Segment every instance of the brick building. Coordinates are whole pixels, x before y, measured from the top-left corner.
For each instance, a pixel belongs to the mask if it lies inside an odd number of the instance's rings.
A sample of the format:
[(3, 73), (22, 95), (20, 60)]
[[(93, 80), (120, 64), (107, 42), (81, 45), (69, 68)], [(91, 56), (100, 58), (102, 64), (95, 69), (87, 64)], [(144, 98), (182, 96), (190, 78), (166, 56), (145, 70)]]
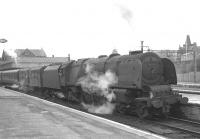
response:
[(65, 62), (69, 60), (69, 57), (47, 57), (45, 51), (42, 49), (16, 49), (15, 52), (16, 56), (14, 57), (10, 56), (5, 50), (3, 51), (1, 60), (0, 61), (0, 70), (12, 69), (21, 68), (27, 68), (31, 67), (40, 66), (46, 65), (54, 63), (61, 63)]

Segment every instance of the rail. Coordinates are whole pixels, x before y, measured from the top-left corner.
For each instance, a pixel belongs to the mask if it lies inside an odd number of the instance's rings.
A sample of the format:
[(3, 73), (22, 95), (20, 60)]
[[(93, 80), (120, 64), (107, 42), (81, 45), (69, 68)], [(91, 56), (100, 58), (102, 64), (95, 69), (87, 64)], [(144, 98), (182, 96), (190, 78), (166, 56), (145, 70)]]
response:
[(162, 121), (158, 119), (153, 119), (152, 122), (154, 122), (156, 124), (169, 128), (177, 130), (182, 132), (187, 133), (193, 136), (200, 138), (200, 123), (188, 120), (176, 118), (174, 117), (167, 117), (169, 118), (163, 121), (162, 119)]

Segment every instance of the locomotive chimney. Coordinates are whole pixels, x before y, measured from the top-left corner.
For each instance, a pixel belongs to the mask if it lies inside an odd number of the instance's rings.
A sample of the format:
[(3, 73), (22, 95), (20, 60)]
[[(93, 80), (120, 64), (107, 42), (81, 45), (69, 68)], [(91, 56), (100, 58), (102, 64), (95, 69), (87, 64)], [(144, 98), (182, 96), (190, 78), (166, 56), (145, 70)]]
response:
[(143, 45), (144, 41), (141, 41), (141, 51), (143, 54), (143, 48), (144, 46)]
[(70, 61), (70, 54), (68, 54), (68, 61)]

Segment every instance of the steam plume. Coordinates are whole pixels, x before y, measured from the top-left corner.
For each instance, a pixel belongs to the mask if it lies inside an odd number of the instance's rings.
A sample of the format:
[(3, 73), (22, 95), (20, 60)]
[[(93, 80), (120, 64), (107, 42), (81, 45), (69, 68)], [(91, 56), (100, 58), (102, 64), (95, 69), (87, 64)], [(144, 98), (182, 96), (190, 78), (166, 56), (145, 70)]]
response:
[(16, 65), (17, 63), (17, 55), (14, 50), (15, 49), (5, 49), (4, 51), (7, 55), (9, 57), (13, 58)]
[(106, 102), (106, 103), (100, 106), (88, 105), (83, 103), (81, 104), (85, 107), (84, 108), (88, 110), (88, 112), (92, 113), (101, 114), (111, 114), (115, 108), (115, 104), (109, 103), (111, 102)]
[[(19, 82), (19, 90), (20, 90), (26, 93), (33, 90), (33, 88), (29, 86), (29, 87), (26, 85), (25, 84), (26, 80), (25, 82), (25, 79)], [(26, 76), (26, 78), (27, 78), (27, 77)]]
[(19, 85), (15, 84), (13, 84), (9, 87), (13, 89), (18, 89), (19, 87)]
[(107, 114), (111, 114), (113, 111), (115, 107), (115, 104), (112, 104), (111, 101), (115, 99), (115, 95), (110, 89), (109, 91), (109, 86), (117, 83), (118, 81), (118, 80), (115, 74), (110, 71), (109, 70), (105, 72), (105, 74), (102, 73), (102, 74), (99, 73), (94, 70), (92, 65), (87, 64), (85, 70), (87, 75), (79, 79), (79, 84), (81, 84), (81, 86), (84, 92), (86, 92), (90, 94), (94, 93), (99, 95), (105, 97), (107, 101), (102, 105), (101, 106), (97, 106), (85, 104), (83, 103), (84, 108), (86, 108), (89, 112), (96, 113)]
[(17, 55), (13, 49), (5, 49), (5, 50), (8, 54), (10, 56), (14, 58), (18, 56)]

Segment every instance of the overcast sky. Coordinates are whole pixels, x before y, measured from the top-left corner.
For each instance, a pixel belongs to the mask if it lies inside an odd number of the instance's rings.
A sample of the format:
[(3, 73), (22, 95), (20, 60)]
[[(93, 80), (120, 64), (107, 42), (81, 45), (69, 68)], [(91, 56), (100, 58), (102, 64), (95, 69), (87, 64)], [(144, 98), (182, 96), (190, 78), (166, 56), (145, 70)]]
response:
[(192, 42), (196, 42), (200, 45), (200, 0), (0, 0), (0, 38), (4, 38), (8, 40), (8, 42), (4, 44), (0, 44), (1, 50), (4, 48), (10, 49), (25, 48), (35, 49), (33, 48), (43, 48), (49, 57), (53, 54), (56, 56), (66, 56), (70, 53), (71, 57), (75, 59), (87, 57), (96, 57), (103, 54), (109, 55), (113, 49), (117, 49), (120, 54), (126, 54), (131, 50), (136, 50), (140, 49), (140, 41), (143, 40), (145, 45), (150, 46), (150, 49), (178, 49), (179, 44), (182, 45), (185, 41), (187, 33), (189, 34)]

